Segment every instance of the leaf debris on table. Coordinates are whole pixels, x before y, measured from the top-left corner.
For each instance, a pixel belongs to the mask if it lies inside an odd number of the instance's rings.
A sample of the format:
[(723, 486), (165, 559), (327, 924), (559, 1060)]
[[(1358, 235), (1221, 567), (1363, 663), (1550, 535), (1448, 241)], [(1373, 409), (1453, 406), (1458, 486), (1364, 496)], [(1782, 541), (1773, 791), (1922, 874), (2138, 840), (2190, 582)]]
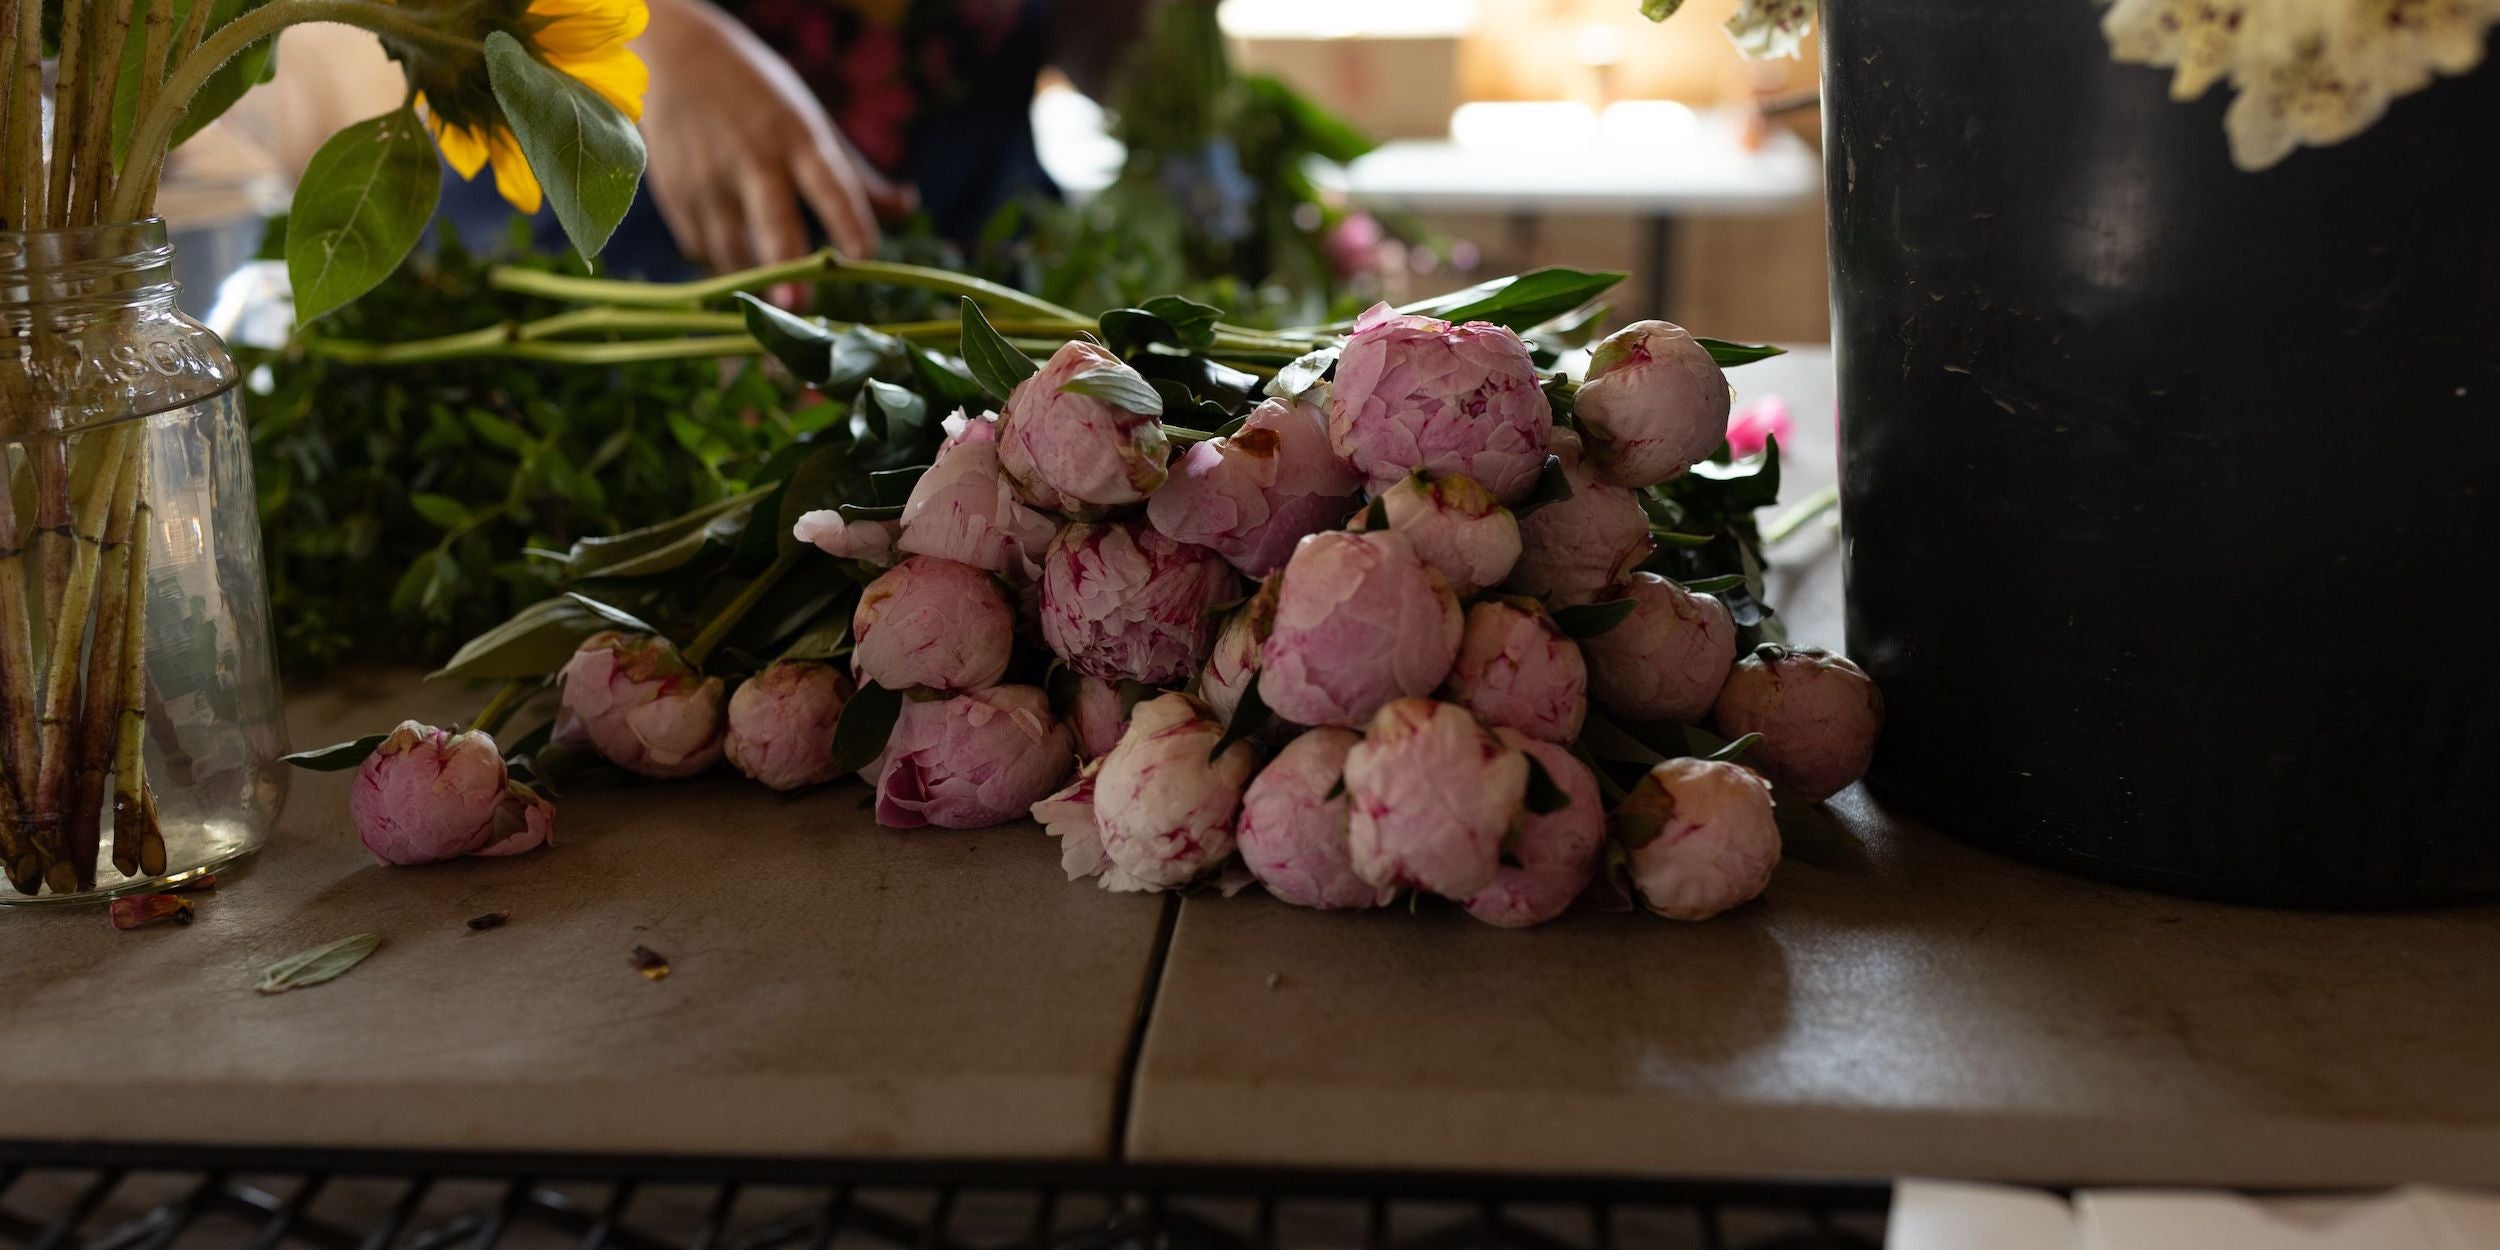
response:
[(509, 921), (509, 913), (500, 911), (482, 914), (466, 921), (466, 928), (474, 932), (485, 932), (503, 927)]
[(162, 921), (171, 920), (186, 926), (195, 919), (191, 902), (170, 893), (125, 896), (111, 901), (109, 908), (111, 923), (118, 930), (129, 931)]
[(380, 935), (368, 933), (355, 935), (305, 950), (271, 965), (264, 972), (256, 988), (261, 994), (274, 994), (327, 982), (347, 972), (373, 953), (381, 941)]
[(672, 970), (669, 959), (645, 946), (636, 945), (630, 955), (631, 964), (647, 979), (655, 982), (666, 978)]

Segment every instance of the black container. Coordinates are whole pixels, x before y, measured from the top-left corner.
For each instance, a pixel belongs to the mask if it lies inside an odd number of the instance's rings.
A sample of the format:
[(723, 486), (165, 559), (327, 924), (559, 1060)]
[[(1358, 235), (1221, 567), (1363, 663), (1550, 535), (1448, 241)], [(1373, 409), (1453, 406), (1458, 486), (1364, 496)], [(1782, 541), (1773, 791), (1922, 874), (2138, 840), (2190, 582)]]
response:
[(2166, 99), (2168, 71), (2113, 64), (2085, 0), (1826, 0), (1823, 58), (1852, 652), (1882, 683), (1890, 716), (1872, 784), (1948, 832), (2078, 872), (2172, 892), (2304, 905), (2402, 905), (2500, 893), (2500, 652), (2500, 60), (2401, 100), (2367, 133), (2252, 174), (2232, 166), (2221, 123), (2227, 90), (2186, 106)]

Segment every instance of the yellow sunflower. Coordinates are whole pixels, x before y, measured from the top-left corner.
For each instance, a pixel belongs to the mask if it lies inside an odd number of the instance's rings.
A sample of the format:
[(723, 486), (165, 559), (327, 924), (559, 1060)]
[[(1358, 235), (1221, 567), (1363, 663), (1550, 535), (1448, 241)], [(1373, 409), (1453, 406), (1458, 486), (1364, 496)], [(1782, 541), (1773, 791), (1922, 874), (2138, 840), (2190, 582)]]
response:
[[(648, 67), (627, 45), (645, 31), (649, 14), (644, 0), (528, 0), (525, 10), (513, 3), (501, 20), (490, 17), (486, 29), (504, 29), (523, 41), (541, 62), (581, 82), (630, 119), (639, 121), (648, 84)], [(443, 157), (465, 181), (491, 163), (498, 192), (519, 211), (535, 214), (542, 205), (542, 191), (488, 87), (482, 61), (455, 68), (405, 59), (412, 78), (420, 84), (414, 100), (425, 112)], [(423, 85), (434, 79), (433, 101)]]

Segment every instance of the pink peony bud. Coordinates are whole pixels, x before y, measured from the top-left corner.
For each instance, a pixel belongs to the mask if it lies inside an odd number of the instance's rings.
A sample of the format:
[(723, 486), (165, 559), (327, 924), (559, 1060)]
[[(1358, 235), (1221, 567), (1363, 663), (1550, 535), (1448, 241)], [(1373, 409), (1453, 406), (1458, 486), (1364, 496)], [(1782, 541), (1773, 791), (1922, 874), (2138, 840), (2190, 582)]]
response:
[(1387, 904), (1397, 891), (1364, 882), (1352, 870), (1348, 838), (1349, 803), (1342, 785), (1346, 757), (1363, 736), (1340, 726), (1311, 729), (1288, 743), (1251, 782), (1244, 794), (1237, 834), (1241, 856), (1251, 872), (1274, 896), (1291, 905), (1327, 909), (1357, 909)]
[(1060, 840), (1063, 870), (1070, 882), (1091, 877), (1107, 892), (1152, 892), (1158, 889), (1133, 877), (1113, 863), (1103, 846), (1094, 810), (1094, 791), (1100, 768), (1100, 760), (1085, 765), (1071, 784), (1037, 803), (1031, 808), (1031, 818), (1044, 826), (1045, 833)]
[(1240, 593), (1239, 579), (1219, 555), (1206, 548), (1171, 540), (1138, 519), (1119, 522), (1074, 524), (1064, 528), (1046, 553), (1041, 588), (1041, 634), (1045, 643), (1075, 671), (1109, 680), (1131, 679), (1152, 687), (1186, 681), (1205, 655), (1219, 623), (1209, 610)]
[(1605, 481), (1636, 489), (1667, 481), (1716, 451), (1727, 432), (1731, 393), (1723, 373), (1704, 347), (1684, 329), (1663, 321), (1647, 320), (1623, 328), (1599, 343), (1574, 405), (1575, 416), (1589, 443), (1589, 461)]
[(876, 764), (875, 818), (883, 826), (899, 829), (932, 826), (955, 829), (985, 828), (1020, 818), (1066, 780), (1075, 763), (1072, 735), (1050, 710), (1047, 695), (1036, 686), (999, 686), (947, 698), (905, 702), (884, 752)]
[(1718, 697), (1735, 657), (1736, 629), (1728, 608), (1716, 597), (1690, 592), (1667, 578), (1641, 571), (1607, 594), (1631, 598), (1633, 612), (1607, 631), (1581, 641), (1591, 673), (1591, 693), (1598, 705), (1624, 720), (1699, 723)]
[(1411, 886), (1457, 900), (1470, 896), (1495, 882), (1502, 844), (1520, 813), (1528, 785), (1526, 756), (1501, 743), (1460, 706), (1406, 697), (1383, 706), (1347, 757), (1344, 773), (1350, 801), (1349, 844), (1353, 870), (1365, 881), (1380, 887)]
[(1579, 646), (1561, 633), (1545, 610), (1533, 600), (1494, 598), (1477, 602), (1468, 609), (1461, 649), (1444, 691), (1449, 699), (1468, 708), (1487, 726), (1507, 726), (1544, 741), (1567, 744), (1577, 738), (1587, 710), (1588, 670)]
[(1215, 713), (1219, 721), (1229, 726), (1247, 688), (1260, 672), (1263, 643), (1273, 630), (1281, 576), (1269, 575), (1254, 594), (1226, 617), (1203, 668), (1196, 693)]
[(1165, 889), (1180, 886), (1212, 869), (1233, 851), (1235, 812), (1257, 761), (1250, 745), (1236, 742), (1218, 756), (1212, 750), (1225, 732), (1201, 701), (1180, 693), (1167, 693), (1136, 705), (1128, 732), (1101, 764), (1095, 792), (1095, 813), (1105, 850), (1114, 865), (1144, 883)]
[(1522, 811), (1518, 833), (1510, 842), (1493, 884), (1463, 900), (1470, 915), (1504, 928), (1522, 928), (1546, 922), (1565, 912), (1591, 882), (1597, 854), (1609, 824), (1594, 774), (1566, 748), (1504, 728), (1493, 730), (1499, 742), (1532, 758), (1556, 784), (1568, 801), (1564, 807), (1545, 813)]
[(554, 805), (535, 791), (517, 781), (507, 781), (505, 796), (496, 809), (491, 842), (473, 853), (482, 857), (502, 857), (522, 854), (553, 843)]
[(1016, 611), (999, 582), (983, 570), (953, 560), (915, 554), (876, 578), (863, 590), (853, 618), (854, 662), (861, 679), (892, 689), (925, 688), (940, 691), (978, 689), (998, 683), (1010, 662), (1016, 627)]
[(1774, 438), (1784, 447), (1790, 443), (1793, 424), (1788, 407), (1783, 397), (1777, 394), (1769, 394), (1738, 409), (1730, 416), (1725, 437), (1731, 455), (1740, 459), (1761, 453)]
[(1719, 732), (1732, 740), (1752, 732), (1763, 735), (1745, 757), (1765, 775), (1811, 800), (1822, 800), (1855, 782), (1868, 769), (1884, 717), (1882, 694), (1865, 672), (1848, 659), (1820, 649), (1790, 649), (1765, 645), (1735, 665), (1717, 699), (1714, 721)]
[(1653, 551), (1649, 520), (1633, 491), (1598, 480), (1585, 464), (1566, 460), (1564, 470), (1573, 497), (1538, 508), (1520, 519), (1524, 553), (1504, 586), (1515, 592), (1542, 598), (1557, 607), (1588, 603), (1632, 572)]
[[(1454, 594), (1464, 600), (1508, 578), (1521, 554), (1522, 542), (1518, 518), (1471, 478), (1459, 474), (1431, 480), (1420, 474), (1405, 477), (1378, 497), (1392, 529), (1407, 536), (1424, 562), (1442, 575)], [(1369, 509), (1357, 513), (1348, 528), (1360, 531), (1368, 528)]]
[(1178, 541), (1208, 546), (1251, 577), (1263, 576), (1284, 562), (1302, 535), (1336, 527), (1353, 511), (1361, 479), (1338, 459), (1329, 444), (1322, 413), (1310, 404), (1270, 399), (1254, 409), (1236, 435), (1199, 442), (1177, 458), (1170, 480), (1148, 500), (1147, 517), (1158, 531)]
[(1504, 502), (1517, 502), (1529, 493), (1544, 463), (1553, 418), (1525, 344), (1509, 329), (1480, 321), (1457, 325), (1423, 316), (1399, 315), (1382, 303), (1359, 317), (1339, 356), (1331, 398), (1330, 440), (1335, 449), (1380, 492), (1418, 468), (1435, 477), (1453, 473), (1471, 476)]
[(1072, 684), (1067, 706), (1060, 709), (1061, 718), (1070, 725), (1081, 757), (1088, 760), (1097, 759), (1114, 747), (1126, 729), (1128, 716), (1119, 687), (1100, 678), (1078, 674)]
[(832, 665), (810, 661), (778, 661), (738, 686), (730, 699), (725, 753), (729, 762), (745, 775), (777, 790), (793, 790), (833, 780), (832, 742), (837, 718), (854, 691), (851, 681)]
[(1634, 786), (1615, 812), (1614, 828), (1627, 853), (1635, 890), (1650, 909), (1672, 919), (1701, 920), (1743, 904), (1764, 891), (1780, 859), (1781, 846), (1770, 787), (1753, 771), (1732, 763), (1681, 757), (1659, 763)]
[(860, 520), (845, 521), (837, 510), (816, 510), (803, 513), (793, 525), (793, 535), (799, 542), (810, 543), (827, 553), (840, 558), (860, 561), (882, 569), (894, 563), (899, 526), (894, 521)]
[(1296, 724), (1360, 726), (1392, 698), (1424, 696), (1439, 687), (1456, 659), (1464, 620), (1446, 583), (1420, 560), (1412, 544), (1395, 530), (1375, 533), (1330, 532), (1306, 537), (1282, 573), (1273, 630), (1261, 648), (1261, 698), (1278, 715)]
[(562, 709), (576, 720), (597, 752), (612, 764), (642, 775), (665, 779), (688, 777), (710, 768), (722, 757), (724, 689), (720, 679), (700, 677), (665, 639), (609, 631), (586, 639), (562, 671)]
[(1038, 576), (1043, 553), (1059, 527), (1056, 518), (1020, 502), (1002, 468), (994, 417), (964, 418), (959, 414), (947, 422), (953, 432), (914, 487), (901, 513), (899, 549), (904, 553), (942, 557), (1024, 582)]
[(1142, 388), (1144, 380), (1108, 350), (1087, 341), (1072, 341), (1062, 346), (1036, 374), (1017, 384), (1006, 401), (997, 429), (1002, 466), (1022, 498), (1033, 506), (1079, 518), (1100, 515), (1103, 510), (1144, 500), (1165, 482), (1168, 445), (1158, 417), (1132, 412), (1106, 400), (1064, 389), (1081, 377), (1097, 371), (1122, 375)]
[(507, 770), (493, 738), (476, 730), (455, 734), (414, 721), (403, 721), (361, 765), (350, 794), (350, 816), (366, 848), (383, 864), (414, 865), (456, 858), (475, 852), (495, 841), (495, 818), (506, 792)]

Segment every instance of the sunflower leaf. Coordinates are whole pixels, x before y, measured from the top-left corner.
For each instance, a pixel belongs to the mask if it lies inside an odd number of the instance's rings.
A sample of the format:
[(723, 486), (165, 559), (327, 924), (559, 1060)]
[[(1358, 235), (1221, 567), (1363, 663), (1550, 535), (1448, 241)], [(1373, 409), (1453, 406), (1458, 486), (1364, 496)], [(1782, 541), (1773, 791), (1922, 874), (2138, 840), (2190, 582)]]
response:
[(441, 170), (422, 122), (412, 108), (405, 108), (343, 128), (322, 145), (308, 164), (294, 196), (287, 239), (287, 265), (299, 323), (307, 323), (359, 297), (395, 270), (420, 238), (439, 198)]
[(632, 203), (647, 159), (643, 143), (633, 123), (588, 85), (535, 59), (511, 34), (497, 30), (485, 40), (490, 83), (522, 151), (573, 244), (586, 258), (598, 254)]

